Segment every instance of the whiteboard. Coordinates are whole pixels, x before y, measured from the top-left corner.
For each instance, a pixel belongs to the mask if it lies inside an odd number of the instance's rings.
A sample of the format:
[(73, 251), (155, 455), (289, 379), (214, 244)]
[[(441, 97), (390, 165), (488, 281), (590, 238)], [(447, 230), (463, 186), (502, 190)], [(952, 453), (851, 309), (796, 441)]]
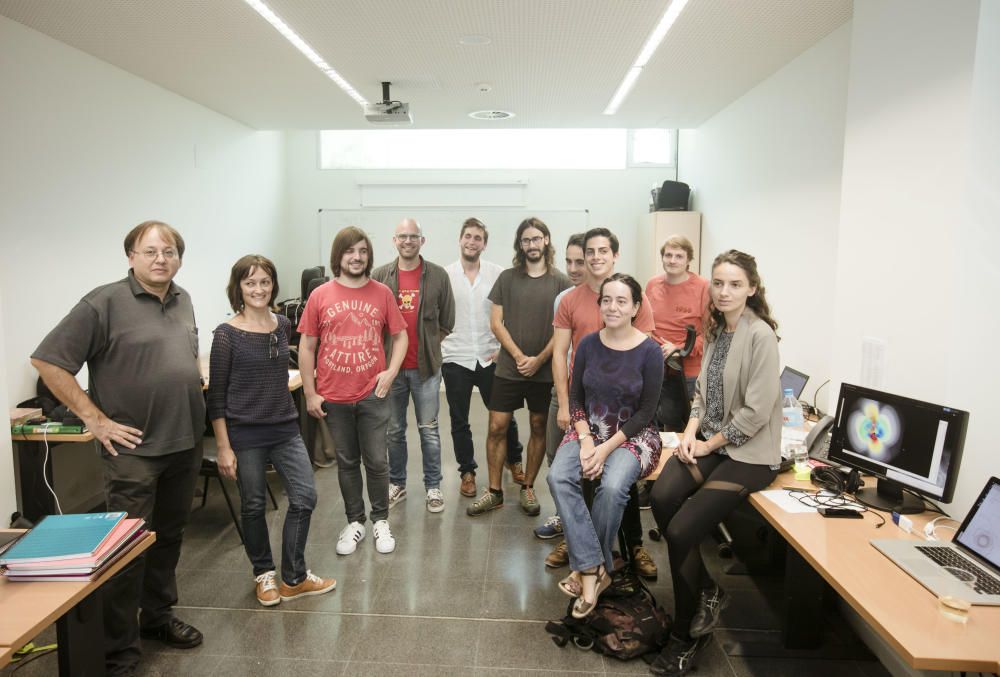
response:
[(458, 241), (462, 223), (468, 218), (476, 217), (486, 225), (489, 233), (487, 248), (481, 257), (505, 268), (512, 266), (514, 237), (518, 226), (524, 219), (534, 216), (540, 219), (548, 226), (556, 253), (556, 263), (561, 267), (567, 240), (572, 234), (585, 232), (590, 226), (588, 209), (532, 210), (521, 207), (489, 207), (404, 208), (319, 209), (318, 240), (319, 262), (329, 268), (330, 251), (334, 237), (344, 227), (353, 225), (362, 228), (371, 238), (375, 256), (374, 267), (392, 261), (398, 255), (391, 240), (397, 224), (404, 218), (415, 218), (419, 223), (426, 241), (420, 253), (425, 259), (443, 266), (459, 259)]

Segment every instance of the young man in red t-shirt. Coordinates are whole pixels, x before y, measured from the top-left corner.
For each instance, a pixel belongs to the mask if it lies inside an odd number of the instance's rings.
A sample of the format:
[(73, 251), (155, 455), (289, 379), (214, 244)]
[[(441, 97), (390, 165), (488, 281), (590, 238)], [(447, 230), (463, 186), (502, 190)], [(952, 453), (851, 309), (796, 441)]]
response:
[[(407, 350), (406, 324), (391, 292), (385, 285), (370, 279), (373, 256), (370, 239), (360, 228), (346, 227), (339, 232), (333, 242), (330, 262), (333, 279), (314, 290), (309, 298), (299, 326), (302, 336), (299, 350), (299, 363), (308, 413), (317, 418), (325, 418), (334, 442), (338, 466), (338, 477), (348, 522), (339, 536), (335, 551), (341, 555), (351, 554), (366, 534), (362, 476), (360, 465), (364, 463), (376, 550), (381, 553), (393, 552), (395, 544), (388, 522), (388, 461), (386, 449), (386, 433), (390, 409), (387, 397)], [(386, 334), (393, 338), (388, 364), (384, 348)]]
[(694, 384), (700, 371), (703, 352), (702, 319), (708, 304), (708, 281), (689, 271), (694, 252), (692, 243), (684, 236), (672, 235), (665, 241), (660, 251), (664, 273), (653, 277), (646, 285), (646, 294), (652, 305), (656, 328), (652, 337), (661, 344), (663, 354), (665, 358), (678, 347), (683, 346), (686, 336), (686, 325), (693, 325), (697, 332), (697, 339), (693, 350), (684, 360), (683, 364), (688, 396), (693, 397)]

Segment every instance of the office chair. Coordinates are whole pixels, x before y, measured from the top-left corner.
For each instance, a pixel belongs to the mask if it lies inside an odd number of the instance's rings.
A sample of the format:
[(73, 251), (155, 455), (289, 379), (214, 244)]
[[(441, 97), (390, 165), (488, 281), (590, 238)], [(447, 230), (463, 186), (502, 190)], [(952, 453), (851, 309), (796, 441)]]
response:
[(313, 279), (322, 278), (325, 274), (325, 267), (321, 265), (304, 269), (301, 275), (301, 285), (300, 298), (303, 304), (304, 304), (308, 297), (310, 290), (310, 284)]

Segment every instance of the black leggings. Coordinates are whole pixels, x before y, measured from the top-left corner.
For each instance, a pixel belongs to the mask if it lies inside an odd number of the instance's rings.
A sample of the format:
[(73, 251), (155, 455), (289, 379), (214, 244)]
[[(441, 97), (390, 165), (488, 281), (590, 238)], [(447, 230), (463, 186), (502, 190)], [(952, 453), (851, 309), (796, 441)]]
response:
[(670, 458), (655, 483), (650, 494), (652, 512), (657, 524), (667, 543), (675, 601), (674, 634), (689, 639), (689, 627), (696, 610), (700, 589), (711, 586), (711, 580), (701, 557), (700, 544), (749, 494), (764, 488), (772, 482), (778, 472), (766, 466), (740, 462), (723, 455), (713, 453), (697, 459), (697, 464), (684, 464), (675, 456)]

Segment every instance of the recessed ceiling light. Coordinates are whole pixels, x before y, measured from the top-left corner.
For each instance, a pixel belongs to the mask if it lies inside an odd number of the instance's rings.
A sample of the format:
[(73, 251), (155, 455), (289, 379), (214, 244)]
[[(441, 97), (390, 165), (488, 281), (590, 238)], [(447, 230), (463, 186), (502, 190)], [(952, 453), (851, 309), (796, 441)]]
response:
[(459, 44), (470, 46), (480, 46), (489, 44), (493, 41), (490, 37), (483, 35), (467, 35), (461, 37), (459, 40)]
[(260, 0), (243, 0), (268, 22), (299, 51), (305, 56), (328, 77), (336, 83), (340, 88), (360, 105), (363, 106), (367, 104), (367, 100), (344, 78), (331, 66), (302, 38), (283, 21), (273, 10)]
[(647, 39), (639, 54), (612, 97), (603, 113), (607, 115), (613, 115), (630, 92), (642, 71), (686, 5), (689, 0), (672, 0), (657, 25)]
[(494, 121), (508, 119), (516, 116), (513, 112), (498, 110), (480, 110), (468, 114), (471, 119)]

